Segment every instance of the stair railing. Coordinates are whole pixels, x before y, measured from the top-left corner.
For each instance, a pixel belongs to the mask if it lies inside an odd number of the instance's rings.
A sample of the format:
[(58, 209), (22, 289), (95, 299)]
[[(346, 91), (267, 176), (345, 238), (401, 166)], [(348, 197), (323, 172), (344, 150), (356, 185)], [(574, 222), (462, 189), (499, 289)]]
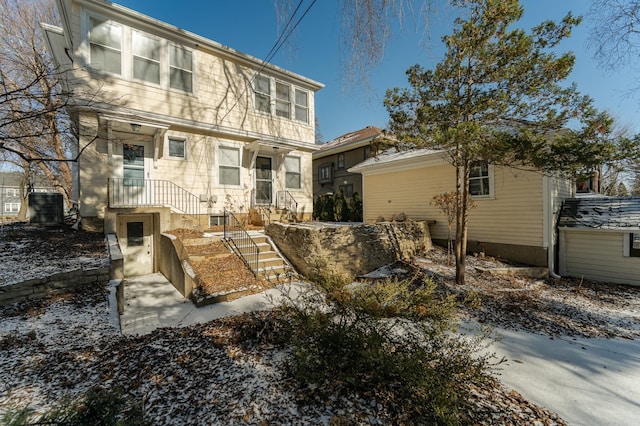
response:
[(258, 269), (259, 249), (257, 245), (244, 228), (241, 222), (235, 216), (232, 212), (225, 210), (224, 213), (225, 218), (224, 223), (224, 239), (240, 257), (252, 272), (257, 279), (258, 276)]
[(283, 190), (277, 192), (276, 201), (276, 208), (285, 209), (292, 214), (294, 218), (297, 217), (297, 208), (298, 204), (294, 197), (293, 197), (289, 191)]

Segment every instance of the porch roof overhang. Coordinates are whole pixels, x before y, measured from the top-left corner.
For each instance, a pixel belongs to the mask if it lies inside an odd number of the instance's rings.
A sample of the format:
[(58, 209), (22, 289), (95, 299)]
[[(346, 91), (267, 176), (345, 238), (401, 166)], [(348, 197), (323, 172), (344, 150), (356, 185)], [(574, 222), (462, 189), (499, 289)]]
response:
[(255, 167), (256, 160), (259, 154), (275, 156), (282, 158), (297, 148), (281, 143), (263, 140), (256, 140), (245, 145), (244, 149), (251, 153), (249, 169), (253, 170)]
[(157, 167), (157, 163), (160, 153), (160, 149), (163, 145), (164, 137), (170, 125), (164, 122), (145, 119), (132, 115), (121, 115), (98, 113), (99, 120), (106, 123), (107, 127), (108, 151), (109, 160), (111, 161), (113, 157), (113, 132), (116, 131), (121, 133), (125, 133), (140, 137), (146, 137), (151, 139), (153, 144), (153, 157), (154, 167)]

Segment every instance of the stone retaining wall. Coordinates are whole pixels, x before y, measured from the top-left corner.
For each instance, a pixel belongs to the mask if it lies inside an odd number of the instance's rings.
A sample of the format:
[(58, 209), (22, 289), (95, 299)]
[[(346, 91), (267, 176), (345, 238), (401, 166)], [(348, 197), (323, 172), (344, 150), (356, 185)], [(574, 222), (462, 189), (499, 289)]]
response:
[(93, 284), (97, 285), (101, 285), (109, 281), (109, 265), (104, 267), (89, 269), (82, 269), (56, 274), (48, 277), (28, 280), (23, 282), (6, 286), (0, 287), (0, 305), (33, 299), (43, 298), (49, 295), (64, 293), (74, 289), (85, 287)]
[(406, 221), (408, 222), (387, 222), (372, 224), (354, 224), (308, 223), (290, 224), (272, 223), (265, 228), (266, 234), (270, 236), (282, 253), (286, 256), (299, 272), (306, 276), (312, 275), (315, 269), (320, 268), (325, 271), (352, 277), (368, 273), (382, 266), (398, 260), (409, 260), (413, 257), (422, 254), (432, 247), (431, 239), (427, 222)]

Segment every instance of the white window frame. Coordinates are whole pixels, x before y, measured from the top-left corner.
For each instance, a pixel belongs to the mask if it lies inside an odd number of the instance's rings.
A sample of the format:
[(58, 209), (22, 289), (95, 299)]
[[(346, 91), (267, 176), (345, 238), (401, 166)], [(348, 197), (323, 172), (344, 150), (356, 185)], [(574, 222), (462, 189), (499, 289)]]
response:
[[(302, 122), (308, 124), (309, 122), (310, 111), (309, 104), (310, 95), (308, 90), (301, 89), (294, 86), (293, 93), (294, 91), (293, 101), (294, 105), (293, 110), (294, 117), (293, 118), (297, 121)], [(306, 97), (306, 105), (299, 104), (297, 94), (299, 93), (304, 93)], [(305, 113), (304, 117), (299, 117), (298, 111), (304, 109)]]
[[(481, 176), (473, 178), (470, 177), (469, 182), (469, 187), (472, 180), (479, 180), (483, 179), (488, 178), (489, 192), (488, 194), (484, 194), (474, 195), (469, 192), (473, 200), (478, 199), (478, 200), (489, 199), (495, 199), (494, 178), (494, 168), (493, 164), (489, 163), (487, 165), (487, 176)], [(473, 168), (473, 162), (471, 166)]]
[[(243, 150), (241, 146), (233, 144), (222, 144), (217, 146), (216, 151), (216, 181), (218, 185), (223, 187), (238, 188), (242, 187), (243, 183), (243, 175), (242, 171), (243, 157)], [(239, 181), (238, 185), (225, 183), (221, 182), (221, 177), (220, 168), (223, 167), (238, 167)], [(229, 165), (221, 163), (222, 156), (221, 151), (225, 149), (233, 149), (238, 151), (238, 165)]]
[[(104, 16), (93, 13), (87, 13), (85, 22), (86, 28), (83, 34), (86, 34), (87, 46), (87, 64), (92, 70), (109, 75), (114, 75), (124, 77), (125, 75), (125, 58), (127, 55), (125, 51), (126, 41), (126, 36), (125, 32), (126, 28), (123, 24), (114, 21)], [(92, 42), (91, 37), (91, 31), (92, 27), (91, 20), (92, 18), (120, 28), (120, 46), (119, 50), (113, 47), (104, 45), (96, 42)], [(120, 56), (120, 69), (119, 73), (96, 67), (92, 64), (91, 45), (93, 44), (103, 48), (119, 52)]]
[(20, 203), (5, 203), (4, 206), (4, 212), (7, 213), (18, 213), (20, 209)]
[[(131, 76), (132, 80), (137, 81), (156, 86), (161, 86), (163, 78), (162, 66), (163, 52), (163, 44), (162, 39), (142, 31), (132, 28), (131, 31)], [(154, 41), (158, 43), (158, 59), (149, 58), (144, 56), (136, 55), (134, 51), (135, 49), (134, 43), (136, 34)], [(136, 78), (135, 73), (135, 58), (139, 58), (144, 61), (157, 63), (158, 67), (158, 83), (140, 78)]]
[[(166, 141), (166, 148), (167, 158), (171, 159), (184, 161), (188, 159), (188, 145), (187, 138), (183, 137), (167, 136)], [(182, 142), (183, 144), (183, 156), (177, 156), (171, 155), (171, 141)]]
[[(279, 118), (307, 124), (311, 123), (311, 109), (310, 105), (311, 95), (310, 91), (298, 87), (293, 84), (265, 74), (256, 73), (253, 82), (253, 108), (256, 113), (263, 114), (269, 114)], [(269, 82), (269, 92), (260, 91), (257, 82), (258, 79), (263, 79)], [(263, 103), (257, 101), (257, 97), (264, 97), (268, 102), (268, 112), (257, 107)], [(287, 87), (288, 95), (288, 100), (278, 96), (278, 86), (283, 87)], [(297, 93), (304, 93), (306, 96), (306, 105), (297, 103)], [(286, 104), (286, 115), (278, 112), (285, 111), (285, 108), (278, 108)], [(300, 111), (304, 110), (304, 114), (297, 113)]]
[[(299, 156), (295, 156), (289, 155), (284, 158), (283, 163), (284, 161), (285, 177), (285, 188), (288, 190), (302, 190), (303, 186), (302, 163), (302, 158)], [(287, 176), (290, 174), (297, 174), (298, 178), (299, 185), (296, 187), (292, 187), (288, 186), (288, 181)], [(298, 171), (291, 171), (287, 169), (287, 158), (294, 159), (292, 160), (297, 160), (298, 167)]]
[[(331, 163), (327, 163), (320, 165), (318, 168), (318, 182), (321, 183), (329, 183), (333, 182), (333, 168)], [(325, 174), (328, 176), (323, 176)]]
[[(292, 101), (291, 103), (292, 85), (276, 80), (275, 83), (275, 107), (274, 114), (278, 117), (288, 119), (292, 119)], [(279, 88), (286, 88), (286, 92), (287, 96), (286, 99), (281, 97), (279, 93)]]
[[(169, 72), (167, 86), (170, 90), (174, 90), (185, 93), (195, 93), (195, 52), (191, 49), (176, 43), (168, 43), (168, 50), (167, 57)], [(173, 87), (171, 84), (171, 69), (176, 69), (185, 72), (189, 73), (191, 76), (191, 89), (187, 90), (177, 87)], [(191, 55), (191, 69), (182, 68), (179, 66), (172, 64), (171, 59), (171, 48), (174, 47), (186, 51)]]
[(7, 197), (18, 197), (19, 195), (19, 189), (15, 188), (6, 188), (5, 191)]

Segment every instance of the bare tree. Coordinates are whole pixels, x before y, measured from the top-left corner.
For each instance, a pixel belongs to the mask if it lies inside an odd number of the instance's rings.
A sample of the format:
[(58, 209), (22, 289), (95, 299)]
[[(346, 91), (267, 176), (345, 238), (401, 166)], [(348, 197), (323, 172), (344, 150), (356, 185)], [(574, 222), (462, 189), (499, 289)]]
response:
[(592, 23), (591, 35), (589, 41), (590, 46), (595, 49), (595, 56), (602, 66), (613, 69), (638, 62), (640, 51), (640, 0), (594, 0), (588, 14)]
[(70, 205), (71, 199), (72, 174), (69, 161), (75, 154), (73, 124), (66, 110), (71, 98), (70, 93), (65, 91), (63, 81), (65, 75), (57, 70), (47, 53), (45, 43), (39, 26), (39, 22), (59, 22), (52, 0), (38, 0), (27, 2), (16, 0), (0, 0), (0, 151), (5, 160), (24, 172), (26, 181), (24, 197), (34, 179), (34, 174), (40, 174), (62, 193)]
[[(447, 2), (432, 0), (338, 0), (336, 12), (340, 14), (340, 28), (339, 41), (343, 75), (345, 87), (368, 86), (370, 72), (382, 62), (388, 41), (392, 38), (394, 28), (402, 28), (411, 21), (415, 30), (427, 29), (436, 4)], [(296, 16), (300, 16), (305, 11), (300, 7), (303, 3), (290, 0), (273, 0), (281, 31), (288, 31), (286, 23), (297, 22)], [(316, 2), (312, 0), (311, 5)]]

